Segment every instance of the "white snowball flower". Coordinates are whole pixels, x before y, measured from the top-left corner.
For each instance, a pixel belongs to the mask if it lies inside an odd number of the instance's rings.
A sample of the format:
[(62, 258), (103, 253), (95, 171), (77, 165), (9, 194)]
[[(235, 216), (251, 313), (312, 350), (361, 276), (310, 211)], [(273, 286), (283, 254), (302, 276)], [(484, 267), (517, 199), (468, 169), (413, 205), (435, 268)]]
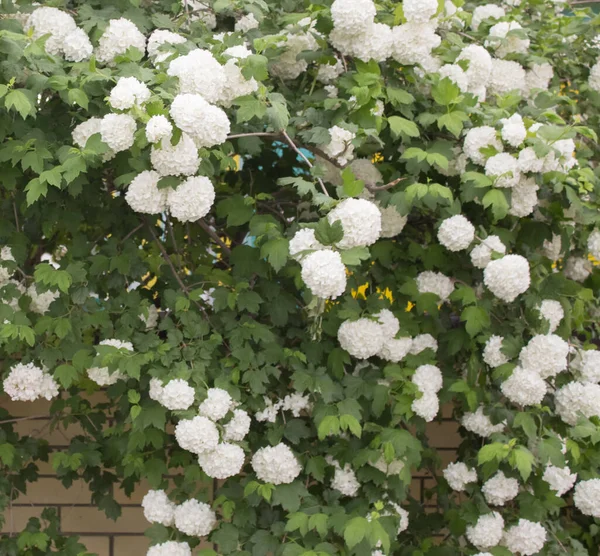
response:
[(122, 77), (118, 79), (116, 86), (112, 89), (108, 99), (110, 106), (115, 109), (122, 110), (126, 110), (135, 106), (139, 107), (150, 99), (151, 95), (150, 89), (143, 83), (134, 77)]
[(101, 132), (101, 125), (102, 119), (93, 117), (78, 125), (74, 128), (72, 134), (73, 142), (82, 149), (85, 148), (87, 142), (91, 136)]
[(465, 413), (461, 421), (462, 426), (467, 430), (476, 434), (484, 438), (486, 438), (496, 433), (503, 432), (506, 423), (492, 424), (490, 417), (484, 414), (483, 407), (479, 406), (476, 412), (469, 412)]
[(203, 99), (209, 103), (217, 103), (220, 97), (226, 81), (226, 75), (223, 67), (208, 50), (196, 49), (186, 55), (178, 57), (170, 62), (167, 72), (169, 76), (175, 76), (179, 78), (179, 87), (180, 93), (186, 93), (200, 95)]
[(123, 380), (127, 378), (124, 374), (120, 373), (118, 370), (111, 373), (107, 367), (98, 368), (100, 367), (93, 367), (87, 370), (88, 379), (89, 378), (101, 387), (108, 386), (115, 384), (120, 380)]
[(309, 397), (296, 392), (285, 396), (281, 403), (281, 409), (285, 411), (291, 411), (294, 417), (300, 417), (303, 411), (310, 412), (312, 409), (312, 404)]
[(498, 253), (504, 255), (506, 252), (506, 247), (498, 236), (494, 235), (490, 235), (472, 250), (470, 254), (471, 260), (474, 266), (481, 269), (485, 269), (492, 259), (492, 253)]
[(259, 27), (259, 23), (252, 12), (241, 17), (235, 24), (234, 29), (239, 32), (246, 33), (251, 30)]
[(600, 382), (600, 351), (594, 350), (579, 351), (581, 361), (579, 371), (582, 383), (596, 383)]
[(346, 288), (346, 268), (342, 262), (340, 253), (329, 250), (318, 250), (306, 256), (302, 261), (302, 266), (301, 275), (304, 282), (315, 296), (325, 299), (334, 299), (343, 294)]
[(167, 118), (163, 115), (157, 115), (150, 118), (146, 125), (146, 137), (149, 143), (157, 143), (164, 139), (170, 140), (172, 135), (173, 127)]
[(320, 64), (318, 67), (317, 76), (317, 80), (322, 83), (327, 84), (331, 83), (337, 79), (344, 71), (344, 66), (340, 58), (336, 56), (336, 60), (335, 64)]
[(438, 231), (437, 237), (441, 244), (451, 251), (455, 252), (467, 249), (474, 239), (475, 233), (475, 228), (465, 216), (459, 214), (446, 219), (442, 223)]
[(410, 380), (417, 386), (421, 392), (430, 392), (437, 393), (442, 388), (443, 380), (442, 374), (440, 370), (437, 366), (426, 364), (418, 367)]
[(501, 135), (503, 140), (515, 148), (522, 144), (526, 137), (527, 133), (523, 119), (520, 114), (515, 113), (509, 118), (501, 120), (502, 126)]
[(548, 483), (551, 489), (555, 491), (557, 496), (562, 496), (572, 488), (576, 481), (577, 477), (577, 473), (572, 473), (569, 467), (560, 468), (550, 464), (548, 464), (545, 469), (542, 479)]
[(588, 259), (581, 257), (569, 257), (564, 268), (564, 275), (569, 279), (580, 282), (584, 282), (590, 275), (593, 269), (592, 263)]
[(387, 339), (383, 331), (382, 325), (372, 319), (362, 318), (355, 321), (347, 321), (343, 322), (338, 331), (337, 337), (341, 347), (347, 351), (350, 355), (359, 359), (366, 359), (376, 355), (382, 348), (384, 343)]
[(63, 42), (62, 47), (65, 59), (74, 62), (81, 62), (90, 58), (93, 52), (93, 47), (87, 34), (83, 29), (77, 28), (66, 35)]
[(143, 171), (134, 178), (128, 187), (125, 194), (125, 198), (129, 206), (136, 212), (148, 214), (159, 214), (166, 210), (167, 203), (167, 195), (168, 189), (158, 189), (158, 183), (161, 177), (156, 171)]
[(479, 151), (484, 148), (493, 147), (496, 151), (500, 152), (504, 149), (501, 142), (496, 136), (496, 130), (488, 126), (483, 126), (470, 129), (465, 136), (463, 148), (465, 155), (475, 163), (483, 166), (486, 162), (486, 155)]
[(440, 79), (446, 78), (450, 79), (453, 83), (457, 85), (461, 92), (467, 92), (469, 88), (469, 80), (466, 73), (459, 64), (446, 64), (439, 69), (438, 74), (440, 75)]
[(437, 0), (404, 0), (402, 4), (406, 20), (410, 22), (427, 22), (438, 13), (438, 4)]
[(435, 352), (437, 352), (438, 346), (437, 340), (433, 336), (429, 334), (422, 334), (414, 337), (412, 341), (409, 353), (412, 355), (417, 355), (426, 349), (431, 349)]
[(301, 474), (302, 468), (295, 456), (292, 452), (289, 447), (282, 443), (280, 443), (273, 447), (269, 446), (260, 449), (253, 455), (251, 463), (252, 467), (255, 472), (258, 479), (266, 483), (270, 483), (275, 485), (291, 483)]
[[(284, 52), (278, 56), (271, 66), (271, 73), (276, 76), (284, 80), (295, 79), (305, 72), (308, 66), (307, 60), (297, 58), (304, 51), (314, 51), (318, 49), (318, 44), (312, 34), (304, 32), (295, 34), (283, 32), (282, 39), (278, 45), (284, 48)], [(283, 40), (284, 36), (288, 40)]]
[(600, 92), (600, 60), (591, 67), (588, 83), (588, 85), (593, 91)]
[[(219, 100), (219, 104), (225, 107), (230, 107), (236, 98), (243, 96), (249, 95), (258, 90), (258, 82), (252, 78), (248, 80), (244, 78), (241, 70), (237, 65), (235, 60), (228, 60), (224, 67), (226, 77), (226, 81)], [(222, 120), (214, 113), (212, 116), (214, 121), (219, 121), (222, 125)], [(216, 127), (214, 123), (211, 127)]]
[(134, 351), (133, 345), (131, 342), (119, 340), (120, 339), (105, 339), (100, 342), (99, 345), (106, 345), (111, 346), (117, 349), (124, 349), (128, 351)]
[(129, 20), (124, 18), (118, 19), (111, 19), (102, 36), (100, 37), (96, 55), (97, 60), (102, 63), (112, 63), (117, 56), (123, 54), (130, 48), (136, 48), (145, 54), (146, 42), (146, 38), (139, 30), (135, 24)]
[(500, 336), (492, 335), (487, 341), (483, 353), (483, 359), (486, 364), (493, 368), (495, 368), (508, 362), (509, 360), (507, 356), (501, 351), (502, 345), (504, 338)]
[(380, 206), (378, 207), (381, 214), (381, 238), (391, 238), (396, 236), (402, 232), (408, 220), (408, 216), (402, 216), (398, 211), (394, 205), (390, 205), (384, 208)]
[(372, 0), (335, 0), (331, 6), (331, 15), (333, 22), (335, 28), (349, 35), (354, 34), (366, 28), (372, 23), (376, 13), (376, 9)]
[(511, 205), (509, 210), (509, 214), (520, 217), (524, 217), (530, 215), (538, 204), (537, 192), (539, 187), (534, 179), (521, 176), (520, 181), (513, 186), (511, 194)]
[(539, 373), (542, 378), (548, 378), (554, 376), (567, 368), (567, 359), (569, 352), (569, 347), (568, 343), (558, 336), (553, 334), (534, 336), (529, 342), (521, 351), (519, 357), (520, 357), (521, 365), (525, 368), (534, 370)]
[(398, 332), (400, 328), (400, 325), (398, 320), (391, 311), (387, 309), (382, 309), (378, 314), (373, 315), (381, 325), (382, 331), (386, 338), (393, 338)]
[(510, 35), (509, 32), (522, 29), (521, 25), (516, 22), (513, 21), (509, 22), (500, 22), (491, 27), (486, 45), (491, 45), (496, 51), (496, 55), (501, 58), (505, 57), (509, 54), (517, 53), (518, 54), (527, 54), (530, 44), (530, 40), (519, 37), (514, 34)]
[(39, 293), (36, 285), (32, 283), (27, 290), (27, 294), (31, 299), (30, 310), (41, 315), (45, 314), (49, 309), (51, 304), (60, 297), (60, 293), (49, 290), (41, 293)]
[(501, 388), (502, 393), (512, 402), (518, 405), (523, 406), (536, 405), (541, 403), (547, 392), (547, 384), (536, 371), (526, 368), (516, 367), (510, 377), (502, 383)]
[(158, 523), (167, 527), (174, 525), (175, 516), (174, 514), (176, 506), (173, 502), (170, 501), (164, 490), (150, 490), (144, 497), (141, 504), (143, 509), (144, 517), (151, 523)]
[(561, 236), (553, 233), (551, 241), (544, 240), (542, 248), (543, 255), (551, 260), (555, 262), (559, 260), (561, 256), (562, 248), (562, 240)]
[(555, 394), (555, 405), (556, 411), (563, 421), (570, 425), (575, 426), (580, 417), (588, 418), (596, 416), (600, 416), (600, 385), (596, 384), (576, 382), (570, 382), (558, 390)]
[(338, 163), (345, 166), (353, 157), (354, 146), (352, 145), (352, 141), (355, 137), (354, 133), (336, 125), (329, 129), (329, 132), (331, 139), (330, 143), (323, 147), (323, 151), (331, 158), (337, 159)]
[(181, 222), (194, 222), (205, 216), (210, 211), (215, 199), (215, 193), (214, 188), (209, 178), (202, 176), (196, 176), (187, 179), (178, 185), (176, 189), (169, 189), (167, 200), (167, 205), (172, 216)]
[(192, 556), (191, 550), (188, 544), (184, 542), (168, 541), (164, 543), (151, 546), (147, 551), (146, 556)]
[(326, 249), (315, 237), (315, 230), (310, 228), (300, 228), (289, 242), (289, 253), (292, 258), (297, 261), (301, 261), (308, 254), (307, 252)]
[(381, 213), (375, 204), (367, 200), (361, 199), (350, 198), (344, 200), (331, 211), (328, 215), (328, 220), (330, 224), (340, 220), (344, 233), (343, 237), (337, 244), (340, 249), (348, 249), (354, 247), (360, 247), (372, 245), (379, 239), (381, 231)]
[(220, 388), (209, 388), (207, 392), (207, 397), (199, 406), (199, 414), (207, 417), (213, 421), (217, 421), (223, 418), (234, 407), (234, 403), (228, 392)]
[(524, 556), (529, 556), (538, 553), (543, 547), (546, 541), (547, 535), (546, 531), (541, 524), (529, 521), (525, 519), (519, 519), (518, 524), (507, 529), (503, 537), (503, 545), (507, 547), (511, 552), (520, 554)]
[(178, 94), (170, 106), (170, 113), (176, 125), (184, 132), (193, 138), (198, 148), (215, 146), (221, 144), (225, 141), (230, 130), (230, 124), (226, 114), (222, 109), (210, 104), (199, 94)]
[(588, 238), (587, 243), (587, 247), (590, 254), (596, 259), (600, 260), (600, 229), (595, 229)]
[(464, 491), (467, 484), (477, 482), (477, 474), (476, 470), (468, 467), (462, 462), (457, 462), (455, 463), (450, 463), (443, 472), (444, 477), (452, 489), (459, 492)]
[(413, 344), (413, 339), (405, 337), (397, 339), (392, 338), (385, 341), (382, 347), (377, 354), (381, 358), (389, 362), (398, 363), (409, 353)]
[(38, 367), (33, 363), (18, 363), (12, 366), (8, 375), (3, 382), (3, 388), (5, 393), (9, 396), (12, 401), (34, 401), (41, 397), (50, 400), (58, 395), (58, 386), (51, 375), (43, 369)]
[(265, 408), (261, 411), (255, 413), (255, 419), (259, 422), (266, 422), (275, 423), (279, 411), (282, 407), (283, 403), (280, 401), (274, 404), (270, 399), (265, 396), (263, 399), (265, 403)]
[(238, 59), (244, 59), (252, 55), (254, 53), (244, 44), (236, 45), (228, 48), (223, 52), (224, 56), (228, 56), (232, 58)]
[(244, 464), (245, 458), (245, 454), (242, 448), (237, 445), (228, 443), (220, 443), (213, 451), (200, 453), (198, 457), (199, 464), (205, 474), (212, 478), (223, 480), (239, 474)]
[(101, 119), (100, 128), (101, 138), (115, 154), (128, 149), (134, 144), (134, 135), (137, 128), (136, 121), (130, 115), (124, 114), (107, 114)]
[(492, 71), (490, 75), (490, 80), (488, 84), (488, 91), (492, 94), (504, 95), (513, 91), (517, 91), (520, 93), (526, 92), (526, 73), (524, 68), (517, 62), (498, 59), (492, 59)]
[(600, 518), (600, 479), (592, 479), (579, 482), (576, 486), (573, 498), (576, 508), (585, 515), (591, 516), (596, 518)]
[(251, 423), (251, 419), (247, 412), (241, 409), (235, 409), (233, 412), (233, 416), (229, 422), (225, 425), (223, 437), (226, 442), (241, 442), (249, 432)]
[(505, 10), (500, 6), (492, 4), (485, 4), (476, 7), (473, 11), (471, 22), (471, 27), (473, 30), (477, 30), (482, 22), (489, 19), (502, 19), (505, 15)]
[(161, 380), (155, 377), (152, 377), (149, 383), (149, 398), (155, 401), (159, 401), (162, 394), (163, 385)]
[(457, 63), (464, 60), (468, 62), (468, 67), (465, 73), (468, 80), (469, 87), (468, 91), (478, 96), (483, 95), (483, 101), (485, 98), (485, 90), (490, 78), (492, 67), (492, 59), (488, 51), (483, 46), (472, 44), (464, 48), (459, 55), (456, 61)]
[(544, 63), (540, 64), (533, 64), (526, 73), (526, 85), (529, 96), (533, 90), (548, 90), (551, 81), (554, 75), (554, 71), (552, 65), (548, 63)]
[(186, 410), (193, 404), (195, 395), (194, 389), (183, 379), (172, 379), (163, 388), (159, 403), (170, 410)]
[(178, 143), (174, 146), (168, 141), (162, 141), (160, 145), (153, 145), (150, 157), (153, 168), (162, 176), (189, 176), (195, 174), (198, 169), (200, 163), (200, 159), (198, 155), (198, 150), (192, 138), (184, 132)]
[(169, 45), (184, 44), (187, 40), (185, 37), (164, 29), (155, 29), (149, 37), (147, 46), (148, 56), (153, 59), (154, 64), (161, 63), (171, 56), (170, 52), (160, 49), (164, 45)]
[(419, 293), (433, 293), (439, 296), (441, 302), (445, 302), (454, 290), (454, 282), (449, 278), (439, 272), (425, 271), (419, 274), (416, 280)]
[(538, 158), (533, 147), (526, 147), (519, 152), (518, 161), (518, 166), (520, 171), (526, 173), (530, 172), (535, 173), (541, 172), (544, 164), (544, 159)]
[(438, 60), (431, 55), (432, 50), (441, 45), (441, 37), (435, 33), (435, 23), (430, 22), (426, 23), (413, 23), (409, 22), (405, 24), (393, 27), (392, 32), (392, 54), (395, 60), (402, 64), (411, 65), (419, 65), (427, 72), (434, 72), (439, 70), (440, 64)]
[(466, 535), (469, 541), (480, 550), (491, 548), (497, 546), (502, 539), (504, 526), (504, 521), (501, 515), (497, 512), (492, 512), (480, 516), (474, 526), (468, 526), (466, 530)]
[(179, 421), (175, 429), (175, 437), (180, 447), (197, 455), (203, 453), (213, 451), (217, 446), (219, 442), (219, 433), (215, 424), (207, 418), (202, 416), (197, 416), (193, 418)]
[(521, 256), (512, 254), (513, 255), (507, 255), (501, 259), (491, 261), (486, 267), (484, 271), (484, 283), (495, 296), (506, 302), (512, 302), (529, 288), (531, 279), (528, 260)]
[(494, 185), (500, 188), (511, 188), (517, 185), (520, 179), (520, 174), (518, 160), (509, 153), (499, 153), (489, 158), (485, 165), (485, 174), (491, 178), (495, 178)]
[(507, 478), (502, 471), (498, 471), (494, 476), (484, 483), (482, 490), (487, 503), (491, 505), (504, 506), (509, 501), (513, 499), (517, 496), (519, 489), (519, 485), (517, 480), (513, 478)]
[(414, 400), (411, 405), (411, 409), (418, 415), (423, 418), (427, 422), (431, 422), (439, 412), (439, 400), (437, 396), (434, 392), (428, 391), (423, 393), (421, 397)]
[(336, 462), (334, 462), (335, 468), (334, 476), (331, 483), (331, 488), (338, 491), (344, 496), (355, 497), (360, 489), (360, 484), (357, 479), (355, 474), (348, 462), (343, 468)]
[(64, 43), (65, 38), (71, 33), (77, 29), (75, 21), (71, 15), (56, 8), (50, 7), (41, 7), (34, 10), (29, 17), (24, 27), (26, 32), (32, 30), (32, 39), (36, 40), (45, 35), (50, 35), (46, 41), (45, 45), (45, 49), (48, 54), (55, 55), (59, 55), (63, 53)]
[(206, 536), (213, 530), (217, 523), (216, 516), (208, 504), (193, 499), (184, 502), (175, 509), (175, 527), (181, 532), (191, 536), (202, 537)]

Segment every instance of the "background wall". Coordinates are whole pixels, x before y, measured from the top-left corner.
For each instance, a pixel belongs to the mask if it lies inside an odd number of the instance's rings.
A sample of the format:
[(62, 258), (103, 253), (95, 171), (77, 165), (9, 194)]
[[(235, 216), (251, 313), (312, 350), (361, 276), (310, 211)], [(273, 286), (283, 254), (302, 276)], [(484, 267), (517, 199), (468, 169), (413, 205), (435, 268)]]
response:
[[(67, 490), (55, 475), (50, 461), (40, 464), (40, 479), (28, 486), (27, 494), (19, 497), (5, 514), (5, 523), (1, 531), (3, 535), (21, 531), (30, 517), (39, 517), (44, 507), (55, 507), (59, 511), (62, 532), (66, 535), (78, 535), (91, 553), (103, 556), (144, 555), (149, 543), (142, 533), (150, 525), (144, 518), (140, 504), (149, 487), (142, 484), (129, 499), (120, 489), (114, 493), (116, 499), (122, 506), (122, 516), (115, 522), (105, 516), (104, 512), (97, 509), (91, 504), (91, 494), (83, 480), (75, 483)], [(76, 424), (66, 429), (50, 429), (49, 411), (50, 403), (44, 400), (30, 403), (2, 400), (0, 406), (6, 409), (16, 418), (24, 418), (16, 423), (15, 430), (20, 434), (46, 439), (49, 443), (52, 451), (59, 451), (68, 446), (70, 438), (82, 432)], [(443, 417), (441, 421), (428, 424), (431, 446), (437, 448), (445, 463), (455, 460), (456, 448), (460, 441), (456, 423), (451, 418), (451, 407), (445, 407), (442, 412)], [(428, 474), (414, 475), (411, 487), (411, 495), (427, 507), (435, 508), (435, 499), (427, 499), (427, 489), (434, 487), (434, 479)]]

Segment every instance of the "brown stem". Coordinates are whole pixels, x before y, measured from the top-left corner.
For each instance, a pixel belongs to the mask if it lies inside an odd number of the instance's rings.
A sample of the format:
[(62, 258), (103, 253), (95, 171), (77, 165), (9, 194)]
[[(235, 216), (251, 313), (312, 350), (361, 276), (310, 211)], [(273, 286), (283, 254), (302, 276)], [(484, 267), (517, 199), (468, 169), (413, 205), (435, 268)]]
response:
[(370, 191), (379, 191), (388, 190), (407, 178), (398, 178), (386, 184), (380, 186), (370, 185), (366, 185), (367, 189)]
[(231, 255), (231, 250), (221, 239), (218, 235), (204, 220), (199, 220), (198, 223), (203, 230), (220, 246), (225, 253), (229, 256)]
[(13, 209), (15, 220), (16, 229), (20, 234), (20, 226), (19, 222), (18, 213), (16, 205), (16, 203), (13, 198)]
[(248, 137), (268, 137), (275, 138), (280, 137), (281, 134), (274, 132), (250, 132), (248, 133), (234, 134), (227, 136), (228, 140), (232, 139)]
[(179, 271), (180, 272), (182, 271), (181, 258), (182, 260), (181, 254), (178, 248), (173, 227), (169, 217), (167, 215), (166, 219), (166, 223), (173, 246), (174, 249), (177, 255), (177, 259)]
[(44, 418), (48, 418), (51, 416), (47, 415), (31, 415), (31, 416), (16, 418), (9, 419), (0, 421), (0, 425), (5, 424), (24, 421), (29, 420), (35, 420)]
[(120, 243), (124, 243), (126, 241), (134, 234), (144, 226), (144, 223), (141, 223), (127, 234), (120, 242)]

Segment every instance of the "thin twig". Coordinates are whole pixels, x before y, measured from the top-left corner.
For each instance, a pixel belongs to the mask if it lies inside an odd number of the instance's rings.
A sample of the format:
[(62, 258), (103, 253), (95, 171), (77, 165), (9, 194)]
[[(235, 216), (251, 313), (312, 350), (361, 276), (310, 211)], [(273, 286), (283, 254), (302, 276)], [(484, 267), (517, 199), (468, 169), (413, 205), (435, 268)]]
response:
[(122, 239), (120, 243), (124, 243), (126, 241), (134, 234), (144, 226), (144, 223), (141, 223), (131, 231)]
[(370, 191), (380, 191), (387, 190), (393, 187), (403, 180), (408, 179), (405, 177), (401, 178), (398, 178), (392, 181), (387, 184), (379, 186), (371, 185), (366, 185), (367, 189)]
[[(290, 146), (306, 163), (312, 170), (313, 165), (310, 161), (298, 148), (293, 141), (289, 136), (285, 130), (282, 130), (282, 134)], [(324, 194), (329, 197), (329, 194), (321, 178), (316, 178), (321, 187)]]
[(273, 138), (280, 137), (281, 133), (271, 132), (250, 132), (248, 133), (235, 134), (227, 136), (227, 140), (232, 139), (248, 137), (269, 137)]
[(203, 220), (199, 220), (198, 223), (203, 230), (220, 246), (225, 253), (229, 256), (231, 255), (231, 249), (227, 246), (225, 242), (223, 242), (216, 232)]
[(19, 234), (21, 232), (20, 228), (18, 214), (16, 203), (13, 198), (13, 209), (15, 220), (16, 229)]
[(181, 254), (178, 248), (173, 227), (170, 218), (166, 217), (166, 222), (174, 249), (177, 255), (177, 259), (179, 271), (180, 273), (182, 270), (182, 265), (181, 261), (182, 259)]
[(189, 294), (189, 290), (184, 283), (178, 273), (170, 258), (168, 253), (156, 235), (150, 223), (146, 222), (148, 228), (152, 236), (159, 248), (164, 259), (168, 264), (171, 270), (174, 277), (175, 277), (181, 288), (188, 296)]
[(16, 418), (4, 420), (0, 421), (0, 425), (5, 424), (24, 421), (27, 420), (35, 420), (44, 418), (48, 418), (51, 416), (47, 415), (31, 415), (31, 416)]

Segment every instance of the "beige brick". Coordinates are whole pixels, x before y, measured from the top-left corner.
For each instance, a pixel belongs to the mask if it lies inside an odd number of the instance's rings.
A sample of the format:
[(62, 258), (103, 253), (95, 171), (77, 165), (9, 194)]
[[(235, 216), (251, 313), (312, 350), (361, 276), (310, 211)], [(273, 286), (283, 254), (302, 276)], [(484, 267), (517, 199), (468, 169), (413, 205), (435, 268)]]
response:
[(419, 479), (413, 479), (411, 482), (409, 492), (410, 496), (417, 500), (421, 500), (421, 480)]
[(32, 517), (40, 517), (44, 508), (40, 507), (22, 506), (13, 507), (6, 510), (3, 515), (5, 521), (1, 531), (3, 533), (19, 532), (24, 529), (28, 521)]
[(79, 540), (81, 544), (85, 545), (87, 551), (97, 556), (110, 556), (110, 538), (107, 536), (81, 536)]
[(453, 415), (454, 405), (450, 403), (442, 405), (441, 410), (441, 414), (444, 419), (452, 419)]
[(94, 507), (65, 507), (62, 511), (62, 532), (67, 533), (136, 533), (142, 534), (150, 525), (146, 520), (143, 515), (141, 507), (123, 507), (121, 516), (115, 521), (106, 517), (105, 513)]
[(15, 431), (22, 436), (31, 436), (37, 438), (45, 439), (52, 446), (68, 446), (71, 438), (77, 435), (83, 434), (83, 430), (78, 422), (67, 427), (66, 429), (61, 426), (57, 426), (52, 430), (50, 430), (50, 420), (28, 420), (15, 423)]
[(16, 502), (20, 504), (46, 504), (50, 505), (55, 504), (89, 504), (91, 501), (91, 494), (86, 483), (82, 480), (74, 481), (70, 488), (65, 488), (58, 479), (50, 478), (40, 478), (40, 480), (27, 484), (27, 493), (20, 495)]
[(447, 421), (443, 422), (432, 422), (427, 424), (427, 433), (431, 446), (437, 448), (455, 448), (460, 444), (461, 438), (458, 432), (458, 423), (451, 421)]
[(2, 401), (1, 407), (9, 412), (15, 418), (37, 415), (50, 417), (50, 407), (53, 402), (43, 399), (39, 399), (33, 402), (13, 401), (9, 399), (3, 400)]
[(115, 555), (141, 555), (146, 553), (150, 544), (149, 539), (143, 536), (115, 536), (114, 541), (114, 551)]
[(430, 505), (437, 505), (437, 493), (430, 491), (435, 487), (436, 483), (435, 479), (430, 478), (428, 479), (423, 479), (423, 497), (425, 504)]

